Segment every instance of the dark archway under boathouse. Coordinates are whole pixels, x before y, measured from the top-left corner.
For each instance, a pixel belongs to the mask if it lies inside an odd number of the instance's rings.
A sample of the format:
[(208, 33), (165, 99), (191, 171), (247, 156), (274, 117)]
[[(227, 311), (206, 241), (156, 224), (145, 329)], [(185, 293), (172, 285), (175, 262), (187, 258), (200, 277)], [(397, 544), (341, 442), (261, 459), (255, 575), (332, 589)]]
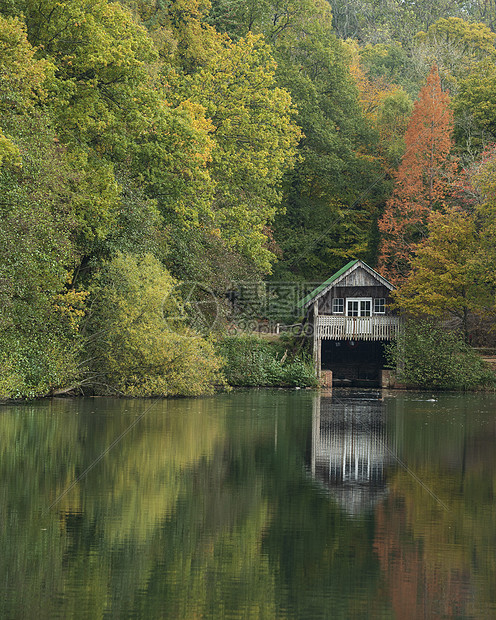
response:
[(321, 340), (321, 371), (332, 371), (333, 383), (337, 385), (345, 385), (378, 386), (381, 382), (381, 374), (386, 362), (384, 352), (384, 342), (380, 341), (350, 340)]
[(400, 320), (390, 309), (391, 291), (395, 288), (390, 282), (362, 261), (352, 260), (303, 299), (300, 305), (306, 309), (308, 322), (312, 325), (313, 341), (313, 356), (317, 375), (321, 378), (323, 371), (327, 378), (332, 377), (332, 385), (367, 385), (376, 386), (382, 384), (382, 372), (385, 366), (384, 345), (396, 336), (400, 328)]

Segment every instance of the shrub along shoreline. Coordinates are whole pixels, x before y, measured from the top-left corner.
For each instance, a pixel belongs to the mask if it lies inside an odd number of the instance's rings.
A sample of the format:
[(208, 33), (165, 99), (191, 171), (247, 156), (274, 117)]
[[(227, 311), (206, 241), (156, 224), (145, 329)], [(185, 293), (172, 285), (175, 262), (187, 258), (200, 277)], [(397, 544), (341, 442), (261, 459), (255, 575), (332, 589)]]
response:
[(218, 342), (216, 348), (223, 361), (221, 371), (228, 385), (234, 387), (314, 387), (318, 384), (311, 360), (294, 339), (281, 339), (274, 343), (270, 343), (255, 335), (226, 336)]
[[(234, 388), (306, 388), (319, 387), (306, 340), (283, 334), (272, 342), (257, 334), (221, 335), (204, 338), (184, 328), (174, 332), (174, 324), (164, 328), (164, 317), (142, 307), (137, 317), (130, 313), (126, 298), (143, 292), (130, 285), (140, 281), (142, 288), (152, 288), (158, 295), (163, 296), (164, 275), (155, 263), (147, 264), (148, 282), (136, 277), (145, 265), (127, 260), (121, 264), (115, 260), (110, 266), (119, 273), (107, 274), (113, 283), (119, 274), (121, 286), (117, 291), (102, 278), (95, 296), (94, 321), (88, 325), (89, 342), (92, 334), (97, 335), (92, 345), (85, 347), (99, 364), (85, 368), (72, 384), (67, 386), (54, 385), (52, 389), (28, 394), (0, 391), (0, 403), (17, 402), (53, 396), (104, 396), (127, 397), (185, 397), (209, 395)], [(440, 391), (486, 391), (496, 389), (496, 374), (475, 350), (469, 346), (457, 332), (445, 330), (441, 324), (430, 321), (410, 321), (399, 338), (386, 346), (387, 366), (396, 371), (398, 381), (410, 389), (426, 389)], [(97, 302), (101, 302), (103, 308), (112, 308), (112, 312), (99, 311)], [(171, 287), (171, 279), (165, 283)]]
[(462, 391), (481, 391), (496, 388), (496, 374), (476, 351), (465, 342), (460, 332), (447, 330), (440, 321), (410, 320), (401, 335), (386, 347), (386, 355), (388, 368), (395, 369), (398, 381), (414, 389)]
[[(99, 361), (100, 372), (88, 377), (84, 374), (70, 386), (59, 386), (44, 394), (40, 392), (27, 395), (0, 394), (0, 403), (18, 402), (56, 396), (100, 396), (162, 398), (202, 396), (237, 388), (270, 387), (284, 388), (305, 387), (317, 387), (318, 383), (311, 361), (301, 340), (283, 337), (274, 342), (269, 342), (257, 335), (247, 334), (206, 339), (184, 331), (177, 333), (169, 331), (159, 347), (154, 337), (148, 343), (141, 341), (142, 330), (128, 329), (124, 336), (121, 328), (115, 333), (112, 328), (114, 324), (115, 315), (110, 323), (98, 326), (96, 333), (105, 333), (96, 340), (93, 353)], [(137, 327), (130, 317), (130, 324)]]

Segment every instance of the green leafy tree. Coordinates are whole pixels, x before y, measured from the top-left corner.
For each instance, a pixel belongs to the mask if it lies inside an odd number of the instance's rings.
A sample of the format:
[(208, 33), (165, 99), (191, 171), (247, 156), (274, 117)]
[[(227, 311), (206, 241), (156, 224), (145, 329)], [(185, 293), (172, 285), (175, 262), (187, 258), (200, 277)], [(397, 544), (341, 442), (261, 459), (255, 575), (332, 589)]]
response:
[(377, 111), (377, 127), (380, 135), (379, 152), (385, 160), (390, 170), (394, 170), (403, 157), (406, 148), (404, 136), (413, 105), (411, 100), (403, 89), (398, 89), (387, 96), (381, 101)]
[(470, 186), (475, 198), (474, 213), (478, 235), (478, 240), (473, 260), (474, 274), (474, 281), (478, 283), (488, 291), (489, 297), (486, 309), (490, 317), (494, 319), (496, 287), (495, 269), (496, 265), (496, 160), (495, 146), (493, 146), (483, 152), (479, 161), (474, 164), (468, 173)]
[(332, 10), (334, 21), (334, 28), (343, 39), (354, 38), (364, 43), (381, 44), (398, 41), (408, 48), (415, 34), (422, 30), (426, 30), (435, 22), (441, 18), (452, 17), (462, 17), (466, 15), (467, 3), (460, 1), (451, 2), (445, 0), (435, 3), (424, 0), (414, 0), (407, 2), (392, 0), (386, 3), (377, 3), (372, 0), (359, 0), (350, 4), (342, 0), (329, 0)]
[(119, 393), (131, 396), (151, 396), (196, 395), (213, 391), (213, 385), (219, 382), (219, 362), (211, 345), (191, 331), (177, 324), (178, 305), (182, 302), (174, 296), (174, 280), (160, 262), (151, 255), (137, 256), (118, 253), (100, 272), (93, 285), (91, 300), (91, 310), (86, 328), (88, 337), (87, 346), (88, 356), (91, 360), (89, 383), (100, 393)]
[(338, 267), (346, 256), (367, 254), (369, 241), (369, 229), (378, 196), (383, 189), (381, 183), (374, 183), (380, 169), (379, 163), (365, 153), (376, 137), (367, 126), (359, 106), (357, 88), (349, 72), (349, 52), (333, 33), (331, 14), (328, 4), (319, 0), (286, 0), (282, 2), (247, 3), (227, 2), (213, 2), (214, 24), (236, 37), (243, 36), (248, 30), (263, 34), (272, 47), (277, 66), (276, 77), (278, 84), (289, 92), (298, 112), (298, 121), (303, 133), (298, 152), (300, 160), (294, 170), (286, 175), (283, 205), (286, 213), (278, 216), (274, 226), (274, 238), (281, 250), (284, 259), (275, 268), (275, 277), (319, 277)]
[(496, 133), (496, 108), (494, 100), (496, 72), (494, 61), (490, 58), (486, 58), (475, 65), (470, 74), (458, 82), (458, 92), (453, 102), (453, 108), (456, 116), (459, 120), (457, 124), (457, 140), (466, 148), (472, 151), (480, 152), (492, 142)]
[(496, 21), (496, 3), (492, 0), (476, 0), (469, 5), (472, 13), (476, 21), (480, 21), (488, 25), (493, 32), (495, 31)]
[[(203, 185), (197, 196), (191, 196), (190, 203), (206, 206), (195, 219), (165, 213), (167, 225), (174, 229), (173, 245), (179, 256), (184, 254), (178, 247), (188, 240), (207, 251), (208, 262), (214, 263), (217, 258), (214, 248), (220, 249), (226, 260), (226, 275), (231, 272), (230, 265), (233, 257), (238, 256), (235, 262), (260, 272), (268, 272), (274, 259), (269, 246), (269, 227), (281, 202), (281, 176), (293, 164), (295, 147), (300, 134), (293, 119), (294, 113), (288, 93), (277, 85), (274, 75), (275, 63), (268, 48), (261, 39), (250, 34), (233, 42), (204, 21), (209, 3), (186, 0), (169, 4), (145, 5), (138, 3), (131, 5), (142, 16), (164, 59), (163, 76), (169, 87), (167, 95), (176, 106), (190, 102), (190, 109), (203, 110), (207, 120), (204, 128), (211, 138), (203, 172), (197, 170), (188, 181), (192, 185), (198, 178)], [(156, 176), (163, 175), (164, 166), (154, 166), (154, 154), (146, 161), (140, 161), (140, 168), (150, 168)], [(171, 193), (169, 187), (153, 183), (151, 195), (163, 196)], [(188, 187), (183, 187), (175, 197), (176, 204), (183, 200)], [(187, 266), (176, 259), (174, 263), (182, 274)], [(191, 267), (195, 261), (189, 259), (188, 263)], [(199, 272), (195, 269), (188, 277)]]
[(465, 77), (477, 63), (486, 58), (494, 58), (496, 53), (495, 43), (496, 35), (485, 24), (468, 22), (460, 18), (451, 17), (441, 19), (431, 25), (427, 31), (418, 33), (415, 38), (414, 61), (416, 68), (424, 73), (435, 63), (445, 84), (449, 86), (452, 93), (456, 95), (458, 79)]
[(361, 44), (360, 49), (360, 62), (372, 78), (380, 78), (391, 84), (395, 84), (401, 87), (407, 92), (410, 97), (414, 99), (418, 94), (425, 72), (422, 75), (419, 82), (419, 74), (413, 63), (410, 47), (402, 44), (395, 39), (386, 43), (382, 43), (370, 44), (372, 43)]
[(78, 322), (81, 317), (84, 295), (71, 290), (69, 286), (71, 268), (75, 266), (77, 259), (72, 237), (74, 222), (71, 210), (72, 193), (67, 180), (74, 174), (63, 151), (59, 152), (53, 141), (53, 134), (46, 124), (46, 119), (29, 120), (25, 117), (17, 120), (21, 127), (9, 122), (9, 132), (14, 135), (22, 162), (21, 169), (0, 168), (0, 194), (2, 198), (0, 209), (0, 303), (2, 309), (2, 321), (0, 327), (0, 363), (2, 379), (0, 386), (0, 396), (5, 397), (25, 397), (44, 396), (57, 386), (69, 387), (78, 377), (78, 354), (80, 347), (78, 336)]
[(57, 68), (56, 74), (49, 84), (50, 106), (62, 143), (74, 152), (81, 171), (82, 189), (87, 188), (86, 206), (82, 205), (81, 216), (87, 213), (88, 222), (82, 222), (82, 244), (92, 240), (100, 242), (114, 225), (119, 211), (119, 202), (113, 173), (122, 166), (145, 188), (147, 195), (155, 199), (163, 213), (189, 223), (197, 221), (199, 213), (208, 210), (211, 196), (210, 181), (205, 166), (210, 154), (212, 144), (208, 134), (211, 129), (200, 106), (184, 100), (172, 106), (167, 95), (167, 84), (158, 73), (160, 56), (145, 28), (134, 21), (129, 11), (118, 4), (95, 0), (88, 5), (76, 0), (58, 3), (45, 0), (40, 4), (26, 0), (21, 7), (24, 11), (29, 39)]
[(390, 174), (394, 172), (405, 150), (404, 137), (413, 104), (404, 89), (382, 75), (373, 75), (368, 69), (356, 41), (348, 41), (347, 46), (352, 56), (350, 70), (358, 88), (360, 106), (367, 122), (380, 135), (376, 148), (378, 157)]
[(272, 223), (281, 201), (281, 182), (284, 172), (293, 165), (296, 145), (300, 134), (293, 120), (294, 113), (288, 92), (275, 84), (275, 63), (262, 39), (251, 34), (235, 43), (224, 42), (208, 65), (195, 73), (185, 81), (186, 91), (192, 98), (203, 106), (212, 125), (214, 146), (208, 168), (215, 185), (210, 221), (206, 220), (205, 225), (215, 232), (232, 248), (251, 260), (261, 272), (268, 272), (274, 257), (267, 246), (266, 227)]
[(18, 17), (5, 17), (0, 14), (0, 61), (2, 69), (0, 76), (0, 86), (2, 95), (0, 99), (0, 109), (4, 112), (14, 109), (19, 113), (27, 110), (31, 110), (36, 103), (43, 100), (46, 96), (46, 83), (53, 73), (55, 68), (49, 61), (37, 58), (36, 50), (29, 42), (24, 24)]
[(65, 150), (60, 148), (49, 117), (40, 106), (46, 97), (46, 84), (52, 77), (53, 65), (45, 60), (37, 60), (20, 20), (0, 17), (0, 79), (3, 91), (0, 100), (1, 122), (0, 145), (2, 162), (0, 170), (0, 305), (2, 312), (0, 331), (0, 398), (44, 396), (59, 385), (70, 385), (78, 376), (78, 322), (81, 317), (84, 295), (69, 289), (70, 272), (77, 260), (73, 239), (75, 223), (73, 212), (73, 193), (70, 185), (75, 173)]
[(284, 0), (277, 2), (270, 0), (249, 0), (242, 2), (238, 0), (211, 0), (210, 21), (222, 32), (227, 32), (232, 39), (244, 36), (249, 32), (264, 34), (271, 44), (278, 40), (293, 35), (300, 30), (305, 24), (312, 29), (317, 20), (327, 28), (331, 27), (332, 17), (329, 6), (325, 0)]
[(430, 316), (439, 318), (454, 317), (462, 330), (466, 341), (469, 341), (469, 321), (471, 313), (483, 313), (489, 301), (488, 292), (477, 277), (478, 239), (475, 217), (458, 209), (449, 209), (444, 213), (432, 213), (429, 218), (427, 238), (416, 246), (409, 276), (395, 293), (395, 303), (406, 313), (413, 316)]
[(121, 0), (121, 3), (131, 9), (146, 27), (158, 50), (165, 63), (189, 74), (194, 72), (200, 67), (210, 62), (212, 51), (218, 44), (220, 37), (218, 32), (206, 22), (211, 5), (209, 0), (175, 0), (171, 2), (164, 2), (160, 0)]
[(2, 120), (0, 122), (0, 165), (17, 166), (21, 165), (19, 149), (8, 135), (5, 135), (3, 129), (5, 122), (13, 113), (21, 115), (33, 110), (34, 106), (46, 97), (45, 83), (54, 70), (52, 63), (35, 58), (36, 51), (30, 44), (27, 38), (25, 27), (19, 19), (14, 17), (6, 18), (0, 15), (0, 111)]
[(468, 346), (463, 340), (463, 336), (455, 331), (448, 330), (437, 321), (409, 321), (401, 335), (387, 349), (386, 353), (391, 367), (397, 370), (399, 380), (412, 386), (425, 389), (474, 389), (495, 384), (495, 378), (478, 353)]

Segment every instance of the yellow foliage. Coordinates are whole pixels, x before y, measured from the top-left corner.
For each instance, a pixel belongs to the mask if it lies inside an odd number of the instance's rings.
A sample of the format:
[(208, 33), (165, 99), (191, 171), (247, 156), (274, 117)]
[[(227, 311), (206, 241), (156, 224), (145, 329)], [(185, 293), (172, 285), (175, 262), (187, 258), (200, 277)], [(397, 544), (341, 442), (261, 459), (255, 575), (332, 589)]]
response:
[(377, 114), (380, 104), (389, 96), (401, 90), (397, 85), (388, 83), (387, 79), (381, 78), (373, 78), (369, 76), (360, 63), (359, 48), (355, 41), (346, 41), (346, 46), (350, 53), (351, 57), (350, 72), (357, 86), (359, 93), (359, 101), (362, 109), (368, 120), (373, 123), (377, 123)]
[(22, 161), (18, 147), (8, 138), (5, 135), (0, 127), (0, 167), (3, 165), (19, 167), (22, 165)]
[[(71, 288), (62, 293), (56, 294), (54, 298), (54, 309), (67, 319), (72, 330), (77, 331), (81, 318), (86, 314), (86, 302), (89, 292), (87, 291), (77, 291)], [(67, 276), (66, 283), (69, 285), (72, 280), (72, 273), (68, 273)]]
[(6, 18), (0, 15), (0, 111), (10, 111), (14, 108), (19, 109), (28, 108), (32, 106), (34, 102), (46, 96), (45, 85), (47, 78), (54, 74), (55, 68), (53, 64), (46, 60), (36, 58), (36, 49), (32, 47), (27, 38), (26, 29), (23, 23), (18, 18)]

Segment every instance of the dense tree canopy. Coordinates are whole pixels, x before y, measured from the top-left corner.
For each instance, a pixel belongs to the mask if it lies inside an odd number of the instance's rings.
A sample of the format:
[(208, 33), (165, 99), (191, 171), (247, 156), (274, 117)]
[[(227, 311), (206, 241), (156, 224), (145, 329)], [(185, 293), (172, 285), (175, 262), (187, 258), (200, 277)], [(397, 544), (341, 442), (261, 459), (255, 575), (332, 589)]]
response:
[[(486, 3), (375, 3), (364, 0), (351, 6), (325, 0), (188, 0), (162, 1), (0, 0), (0, 297), (2, 313), (0, 328), (0, 396), (40, 395), (68, 385), (91, 384), (91, 376), (134, 393), (185, 391), (185, 365), (175, 383), (146, 347), (138, 353), (151, 361), (146, 375), (128, 384), (125, 376), (131, 372), (123, 345), (114, 369), (102, 353), (90, 354), (97, 323), (107, 321), (115, 343), (124, 342), (109, 308), (117, 281), (142, 279), (148, 269), (158, 281), (199, 281), (222, 301), (237, 281), (246, 279), (321, 280), (355, 256), (382, 266), (393, 279), (403, 277), (429, 247), (435, 253), (455, 242), (438, 222), (456, 216), (474, 225), (474, 273), (485, 282), (485, 308), (490, 315), (494, 285), (477, 265), (494, 263), (493, 155), (490, 146), (496, 132), (493, 90), (495, 46), (494, 7)], [(200, 338), (195, 341), (212, 372), (197, 391), (209, 390), (219, 363), (211, 346)], [(168, 345), (153, 311), (139, 329), (155, 333), (157, 351)], [(139, 314), (139, 302), (126, 298), (128, 316)], [(157, 283), (147, 293), (151, 303), (159, 303), (151, 290), (162, 290)], [(433, 62), (440, 68), (422, 85)], [(99, 368), (86, 362), (98, 358)]]
[(274, 228), (274, 238), (281, 250), (282, 260), (275, 268), (277, 278), (320, 277), (339, 267), (344, 258), (354, 255), (366, 255), (370, 246), (370, 229), (383, 188), (382, 182), (375, 182), (381, 173), (381, 165), (372, 152), (378, 139), (377, 128), (369, 126), (359, 100), (357, 84), (350, 72), (351, 55), (349, 49), (333, 34), (331, 13), (327, 3), (320, 0), (242, 3), (229, 0), (213, 2), (211, 22), (218, 28), (237, 38), (249, 31), (262, 34), (271, 45), (277, 65), (276, 80), (281, 87), (288, 91), (298, 112), (297, 121), (303, 132), (298, 151), (299, 159), (297, 166), (285, 175), (283, 204), (286, 213), (278, 216)]

